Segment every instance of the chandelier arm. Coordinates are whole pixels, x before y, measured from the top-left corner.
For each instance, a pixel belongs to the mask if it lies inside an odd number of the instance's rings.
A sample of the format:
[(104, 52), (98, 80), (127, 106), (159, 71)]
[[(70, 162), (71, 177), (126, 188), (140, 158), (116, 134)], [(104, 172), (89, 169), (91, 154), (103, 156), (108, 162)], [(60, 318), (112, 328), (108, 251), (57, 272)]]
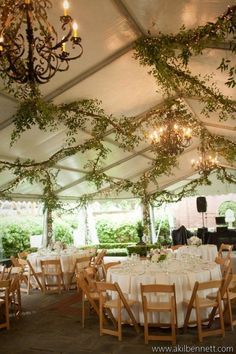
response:
[[(0, 5), (0, 10), (2, 10), (1, 21), (1, 28), (0, 33), (3, 39), (0, 43), (0, 59), (1, 65), (0, 72), (4, 73), (2, 76), (10, 79), (9, 83), (17, 82), (23, 84), (28, 83), (33, 92), (35, 92), (33, 88), (36, 83), (46, 83), (58, 72), (62, 72), (68, 70), (70, 61), (80, 58), (83, 53), (83, 48), (81, 44), (81, 38), (77, 36), (77, 27), (72, 26), (73, 19), (64, 10), (64, 15), (60, 17), (62, 31), (66, 34), (58, 41), (58, 35), (53, 26), (48, 22), (47, 10), (52, 8), (52, 2), (49, 0), (27, 0), (4, 0), (2, 5)], [(77, 51), (72, 55), (66, 50), (66, 44), (70, 41), (72, 42), (70, 48)]]

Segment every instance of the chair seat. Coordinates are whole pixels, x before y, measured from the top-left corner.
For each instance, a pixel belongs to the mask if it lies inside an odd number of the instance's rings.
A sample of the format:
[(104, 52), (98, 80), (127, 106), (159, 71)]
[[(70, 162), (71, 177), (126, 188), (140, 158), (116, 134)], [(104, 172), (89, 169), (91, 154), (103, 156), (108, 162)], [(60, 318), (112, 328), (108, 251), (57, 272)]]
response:
[[(229, 299), (230, 300), (232, 300), (236, 298), (236, 293), (230, 292), (228, 293)], [(217, 293), (215, 292), (216, 293), (212, 293), (208, 295), (207, 296), (208, 299), (216, 299)], [(223, 299), (226, 300), (228, 298), (226, 293), (225, 295), (224, 293)]]
[[(98, 300), (99, 298), (99, 293), (97, 292), (90, 292), (89, 294), (90, 298), (95, 299), (93, 300)], [(87, 298), (86, 295), (85, 293), (85, 298)]]
[(159, 310), (164, 311), (170, 311), (171, 309), (171, 302), (169, 301), (167, 302), (148, 302), (147, 305), (147, 311), (151, 310), (152, 311), (156, 311), (154, 310), (161, 311)]
[[(104, 303), (104, 307), (107, 308), (117, 308), (118, 306), (118, 299), (112, 299), (114, 300), (109, 300)], [(137, 302), (134, 300), (126, 300), (126, 301), (130, 307), (131, 306), (133, 305)], [(121, 301), (121, 307), (124, 307), (124, 305)]]
[[(205, 307), (209, 307), (216, 306), (217, 304), (217, 302), (213, 300), (215, 300), (215, 298), (210, 299), (210, 298), (199, 297), (198, 299), (199, 303), (199, 307), (203, 308)], [(190, 300), (184, 299), (184, 301), (183, 301), (185, 305), (188, 305)], [(196, 305), (195, 301), (194, 300), (193, 306), (195, 309)]]

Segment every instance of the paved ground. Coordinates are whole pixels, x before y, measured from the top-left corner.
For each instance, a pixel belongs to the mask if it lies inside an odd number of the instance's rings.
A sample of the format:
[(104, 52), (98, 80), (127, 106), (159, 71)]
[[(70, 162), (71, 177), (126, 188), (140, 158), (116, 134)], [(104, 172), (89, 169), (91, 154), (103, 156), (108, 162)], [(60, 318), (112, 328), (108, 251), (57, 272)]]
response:
[[(197, 342), (196, 329), (192, 329), (186, 334), (179, 333), (177, 341), (177, 347), (168, 346), (168, 342), (152, 342), (148, 345), (144, 345), (143, 332), (143, 328), (140, 326), (140, 335), (136, 334), (133, 328), (129, 326), (125, 326), (123, 330), (123, 338), (122, 342), (118, 342), (117, 338), (106, 335), (99, 337), (99, 330), (98, 319), (95, 314), (90, 313), (86, 323), (86, 328), (82, 329), (80, 320), (81, 316), (81, 308), (78, 294), (72, 291), (60, 295), (56, 294), (52, 294), (44, 295), (37, 291), (29, 295), (23, 295), (23, 307), (24, 311), (21, 319), (11, 321), (11, 327), (10, 331), (0, 330), (0, 354), (7, 354), (99, 354), (150, 354), (157, 351), (152, 346), (158, 346), (159, 352), (168, 353), (172, 347), (173, 352), (182, 353), (189, 353), (191, 348), (195, 353), (199, 353), (201, 348), (195, 347), (201, 345)], [(227, 329), (225, 338), (217, 337), (212, 337), (205, 339), (202, 345), (205, 347), (209, 346), (208, 352), (216, 353), (219, 346), (221, 352), (227, 352), (223, 346), (227, 347), (235, 345), (235, 334)], [(236, 307), (234, 311), (236, 316)]]
[[(10, 332), (3, 329), (0, 330), (0, 354), (99, 354), (150, 354), (154, 352), (159, 352), (166, 353), (170, 352), (181, 353), (203, 353), (232, 352), (232, 348), (236, 349), (236, 343), (235, 334), (227, 328), (224, 340), (220, 337), (211, 337), (204, 339), (204, 343), (200, 345), (197, 340), (197, 333), (195, 328), (188, 330), (188, 334), (183, 334), (180, 329), (177, 339), (177, 346), (172, 347), (168, 342), (158, 342), (154, 341), (147, 345), (144, 344), (143, 333), (143, 328), (140, 326), (140, 335), (136, 334), (133, 328), (129, 326), (124, 326), (123, 331), (123, 338), (122, 342), (118, 342), (117, 338), (106, 335), (100, 337), (98, 319), (95, 314), (91, 313), (88, 316), (85, 330), (81, 326), (81, 305), (79, 295), (74, 291), (64, 293), (60, 295), (56, 294), (52, 294), (44, 295), (38, 291), (35, 291), (29, 295), (23, 295), (23, 313), (21, 318), (17, 320), (12, 319)], [(234, 251), (233, 264), (234, 272), (236, 272), (236, 255)], [(236, 316), (236, 303), (233, 310), (235, 318)], [(204, 348), (197, 348), (197, 346), (204, 346)]]

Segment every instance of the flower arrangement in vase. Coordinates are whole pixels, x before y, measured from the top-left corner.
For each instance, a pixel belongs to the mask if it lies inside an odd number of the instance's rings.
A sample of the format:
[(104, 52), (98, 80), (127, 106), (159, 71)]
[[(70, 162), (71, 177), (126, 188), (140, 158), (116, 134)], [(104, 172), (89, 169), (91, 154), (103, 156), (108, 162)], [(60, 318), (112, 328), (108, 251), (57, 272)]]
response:
[(202, 245), (202, 240), (196, 236), (194, 236), (190, 237), (187, 241), (188, 245), (194, 246), (198, 246)]

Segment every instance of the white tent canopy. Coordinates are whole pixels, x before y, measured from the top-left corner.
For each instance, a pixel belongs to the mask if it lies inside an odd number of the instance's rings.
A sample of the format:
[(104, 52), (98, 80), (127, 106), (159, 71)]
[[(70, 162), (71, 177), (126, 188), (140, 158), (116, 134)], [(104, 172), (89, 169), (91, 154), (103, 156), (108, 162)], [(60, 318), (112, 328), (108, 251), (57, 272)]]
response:
[[(73, 16), (79, 20), (79, 33), (82, 38), (84, 53), (81, 58), (71, 63), (70, 68), (67, 72), (59, 73), (40, 89), (45, 100), (52, 100), (55, 104), (68, 103), (74, 100), (95, 98), (102, 101), (102, 106), (106, 113), (118, 116), (124, 115), (132, 117), (142, 115), (161, 104), (163, 100), (162, 92), (158, 88), (154, 77), (148, 74), (148, 68), (140, 66), (133, 56), (133, 43), (150, 29), (154, 36), (160, 31), (164, 33), (176, 33), (183, 24), (188, 28), (193, 28), (214, 20), (226, 11), (228, 5), (234, 5), (235, 1), (218, 0), (212, 1), (185, 0), (177, 1), (167, 0), (163, 1), (153, 0), (70, 0)], [(43, 161), (61, 148), (65, 134), (63, 127), (55, 131), (43, 132), (34, 127), (23, 134), (14, 145), (10, 148), (10, 137), (13, 129), (12, 116), (16, 110), (18, 101), (4, 89), (2, 82), (0, 94), (0, 160), (13, 161), (17, 158)], [(104, 139), (107, 147), (111, 150), (103, 168), (108, 175), (118, 180), (127, 178), (133, 181), (139, 178), (150, 166), (153, 156), (147, 145), (141, 143), (135, 150), (124, 152), (115, 141), (114, 133), (110, 131)], [(86, 193), (94, 193), (98, 190), (94, 185), (86, 181), (86, 175), (89, 170), (83, 166), (95, 151), (79, 153), (62, 160), (55, 166), (55, 171), (59, 169), (57, 180), (58, 187), (56, 193), (60, 199), (74, 200)], [(201, 56), (191, 58), (190, 68), (193, 74), (211, 74), (214, 69), (215, 75), (214, 80), (222, 93), (236, 98), (235, 91), (225, 86), (226, 74), (215, 69), (224, 55), (236, 63), (232, 53), (223, 42), (218, 48), (206, 48)], [(179, 158), (179, 166), (174, 168), (171, 175), (161, 175), (157, 182), (160, 189), (177, 190), (197, 176), (191, 166), (191, 159), (197, 157), (199, 142), (197, 138), (193, 142)], [(236, 142), (236, 132), (235, 121), (219, 121), (217, 114), (212, 114), (208, 120), (201, 115), (202, 104), (195, 98), (182, 98), (190, 111), (212, 133), (222, 135)], [(42, 185), (35, 183), (23, 182), (10, 193), (13, 199), (39, 199), (42, 194)], [(236, 192), (236, 186), (221, 183), (214, 177), (210, 193), (224, 194), (228, 192)], [(53, 9), (50, 15), (56, 29), (62, 10), (60, 2), (53, 0)], [(0, 173), (0, 187), (3, 188), (15, 178), (8, 170)], [(77, 140), (83, 142), (91, 137), (90, 131), (81, 131)], [(235, 175), (236, 165), (229, 165), (224, 161), (220, 161)], [(117, 197), (124, 198), (132, 197), (130, 192), (123, 192)], [(156, 185), (151, 183), (147, 189), (151, 193), (155, 192)], [(198, 194), (207, 193), (204, 187)]]

